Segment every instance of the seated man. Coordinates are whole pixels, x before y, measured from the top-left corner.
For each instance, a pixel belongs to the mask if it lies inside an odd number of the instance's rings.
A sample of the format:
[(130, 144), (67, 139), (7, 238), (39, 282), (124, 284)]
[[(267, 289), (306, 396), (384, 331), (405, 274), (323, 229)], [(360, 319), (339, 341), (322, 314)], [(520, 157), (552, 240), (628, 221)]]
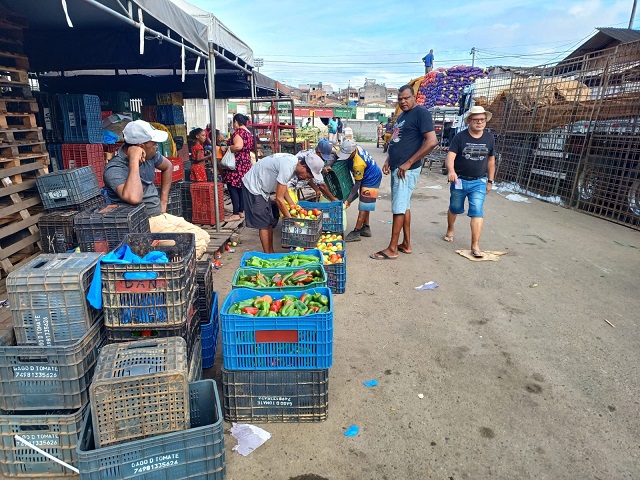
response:
[(254, 165), (243, 178), (243, 189), (242, 194), (245, 207), (245, 225), (250, 228), (259, 229), (260, 239), (264, 253), (273, 253), (273, 228), (277, 222), (270, 198), (271, 194), (275, 192), (275, 203), (284, 217), (291, 217), (285, 198), (289, 182), (295, 177), (301, 180), (308, 180), (321, 181), (324, 162), (313, 151), (300, 160), (292, 154), (278, 153), (263, 158)]
[[(136, 120), (127, 124), (123, 130), (124, 144), (104, 168), (104, 180), (108, 195), (111, 203), (138, 205), (144, 203), (149, 216), (150, 230), (155, 233), (194, 233), (196, 238), (196, 255), (199, 259), (206, 250), (210, 237), (206, 231), (186, 221), (181, 217), (174, 216), (166, 213), (168, 198), (172, 180), (172, 163), (157, 152), (157, 143), (167, 141), (168, 133), (156, 129), (143, 120)], [(154, 182), (156, 168), (162, 172), (161, 194), (159, 194)]]

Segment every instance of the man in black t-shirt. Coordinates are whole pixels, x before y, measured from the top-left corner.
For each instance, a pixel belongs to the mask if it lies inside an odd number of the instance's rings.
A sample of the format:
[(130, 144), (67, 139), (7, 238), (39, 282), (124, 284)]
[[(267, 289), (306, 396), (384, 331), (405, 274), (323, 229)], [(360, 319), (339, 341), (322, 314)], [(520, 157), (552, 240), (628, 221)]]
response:
[[(382, 170), (385, 175), (391, 174), (391, 195), (393, 219), (391, 240), (387, 248), (370, 255), (370, 259), (385, 260), (397, 258), (399, 252), (411, 255), (410, 230), (411, 215), (410, 210), (410, 199), (420, 174), (423, 159), (438, 144), (434, 129), (431, 115), (424, 107), (417, 105), (413, 89), (407, 85), (403, 85), (398, 92), (398, 105), (402, 111), (395, 123), (389, 144), (388, 155)], [(399, 243), (401, 230), (403, 234), (403, 241)]]
[(452, 139), (446, 161), (448, 180), (451, 184), (450, 189), (450, 204), (448, 212), (448, 223), (447, 230), (444, 240), (452, 243), (454, 239), (454, 225), (457, 215), (464, 213), (464, 201), (468, 198), (468, 214), (470, 218), (471, 232), (471, 252), (474, 257), (482, 258), (483, 254), (479, 247), (479, 243), (483, 224), (483, 206), (486, 195), (491, 191), (495, 173), (495, 140), (492, 133), (485, 131), (486, 123), (493, 115), (480, 106), (473, 106), (468, 113), (464, 121), (469, 125), (468, 130), (463, 130)]

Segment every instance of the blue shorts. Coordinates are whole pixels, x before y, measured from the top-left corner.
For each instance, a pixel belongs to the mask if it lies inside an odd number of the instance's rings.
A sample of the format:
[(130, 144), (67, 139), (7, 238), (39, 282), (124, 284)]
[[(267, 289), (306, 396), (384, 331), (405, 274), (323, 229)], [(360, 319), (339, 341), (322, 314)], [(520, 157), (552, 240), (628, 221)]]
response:
[(406, 211), (410, 209), (410, 202), (411, 196), (420, 175), (421, 169), (417, 168), (406, 171), (405, 178), (400, 180), (397, 176), (399, 169), (395, 168), (391, 173), (391, 186), (392, 214), (405, 214)]
[(468, 212), (468, 217), (483, 217), (483, 206), (486, 195), (487, 181), (487, 177), (475, 180), (467, 180), (459, 179), (462, 183), (462, 189), (455, 189), (455, 183), (451, 183), (450, 190), (450, 202), (449, 209), (451, 213), (458, 215), (464, 213), (464, 206), (465, 198), (468, 198), (469, 207)]

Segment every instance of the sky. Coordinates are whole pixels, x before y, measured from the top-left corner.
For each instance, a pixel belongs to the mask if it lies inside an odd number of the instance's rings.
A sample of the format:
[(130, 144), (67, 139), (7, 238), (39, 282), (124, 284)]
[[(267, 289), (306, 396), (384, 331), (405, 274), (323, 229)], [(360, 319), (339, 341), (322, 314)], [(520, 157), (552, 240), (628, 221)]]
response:
[[(452, 0), (436, 2), (432, 0), (408, 0), (397, 2), (374, 0), (322, 1), (296, 0), (188, 0), (193, 4), (212, 13), (253, 50), (255, 58), (264, 58), (264, 66), (259, 69), (261, 73), (292, 86), (311, 83), (331, 84), (335, 89), (363, 85), (366, 77), (391, 87), (398, 87), (425, 73), (421, 59), (430, 49), (434, 50), (436, 68), (472, 64), (471, 48), (476, 48), (475, 65), (482, 67), (501, 65), (516, 66), (532, 66), (558, 62), (594, 34), (596, 27), (628, 28), (633, 0)], [(634, 29), (640, 25), (636, 19)]]

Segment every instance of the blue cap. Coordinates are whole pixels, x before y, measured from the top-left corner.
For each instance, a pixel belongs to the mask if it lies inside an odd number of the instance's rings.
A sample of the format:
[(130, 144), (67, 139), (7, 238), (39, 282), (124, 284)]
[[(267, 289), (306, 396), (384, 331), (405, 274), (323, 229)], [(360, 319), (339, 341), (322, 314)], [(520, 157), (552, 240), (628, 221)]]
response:
[(316, 150), (324, 160), (329, 161), (333, 159), (333, 148), (332, 143), (325, 139), (321, 139), (316, 146)]

